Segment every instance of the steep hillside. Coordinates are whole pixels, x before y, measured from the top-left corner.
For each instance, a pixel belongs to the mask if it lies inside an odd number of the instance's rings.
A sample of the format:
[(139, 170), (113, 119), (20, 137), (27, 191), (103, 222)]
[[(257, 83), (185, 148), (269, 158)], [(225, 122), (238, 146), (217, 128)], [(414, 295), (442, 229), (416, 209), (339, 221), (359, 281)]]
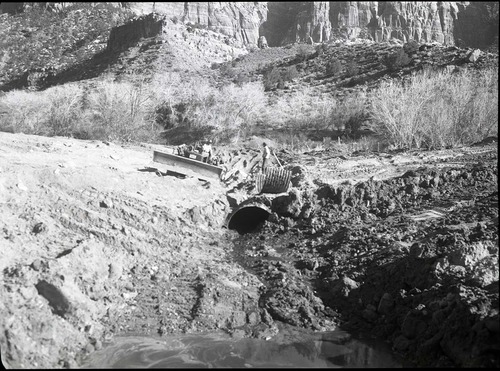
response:
[(75, 70), (89, 70), (113, 64), (119, 57), (115, 53), (137, 44), (141, 39), (163, 34), (162, 42), (170, 45), (163, 52), (173, 56), (166, 58), (168, 64), (175, 64), (174, 68), (189, 69), (233, 59), (256, 47), (260, 37), (266, 38), (269, 46), (280, 46), (298, 42), (320, 43), (362, 39), (378, 42), (397, 40), (404, 42), (415, 40), (421, 43), (434, 43), (484, 48), (498, 44), (498, 3), (476, 2), (356, 2), (229, 2), (223, 3), (207, 2), (165, 3), (132, 2), (128, 3), (0, 3), (0, 90), (4, 91), (31, 86), (37, 88), (80, 78)]
[[(300, 90), (312, 90), (316, 94), (327, 94), (334, 97), (340, 98), (360, 90), (369, 90), (379, 85), (382, 81), (399, 78), (423, 70), (442, 70), (455, 71), (471, 67), (477, 69), (498, 65), (498, 54), (467, 48), (459, 48), (455, 46), (445, 46), (435, 43), (417, 45), (410, 51), (400, 43), (380, 43), (364, 40), (315, 45), (298, 44), (254, 51), (225, 64), (226, 68), (222, 68), (222, 75), (237, 80), (245, 76), (251, 80), (257, 75), (267, 75), (275, 67), (281, 75), (269, 89), (277, 95), (291, 93)], [(388, 67), (387, 59), (400, 50), (408, 50), (407, 61), (392, 68)], [(290, 69), (294, 69), (293, 78), (288, 77)]]
[(30, 3), (22, 13), (11, 15), (7, 13), (0, 15), (0, 86), (8, 83), (12, 80), (19, 80), (36, 84), (35, 80), (44, 75), (58, 73), (91, 58), (96, 54), (105, 50), (111, 29), (131, 19), (133, 13), (121, 7), (117, 7), (111, 3), (101, 3), (94, 5), (87, 3), (71, 3), (65, 8), (57, 12), (48, 10), (39, 3)]
[(140, 14), (154, 11), (180, 21), (200, 24), (244, 42), (256, 44), (258, 36), (265, 36), (270, 46), (278, 46), (293, 42), (324, 42), (341, 38), (345, 39), (366, 38), (376, 41), (389, 41), (392, 37), (404, 41), (415, 40), (419, 42), (437, 42), (448, 45), (461, 44), (461, 46), (480, 47), (490, 45), (498, 34), (499, 7), (497, 2), (377, 2), (353, 2), (343, 1), (335, 2), (323, 1), (315, 2), (237, 2), (233, 3), (201, 2), (155, 3), (128, 3), (130, 8)]

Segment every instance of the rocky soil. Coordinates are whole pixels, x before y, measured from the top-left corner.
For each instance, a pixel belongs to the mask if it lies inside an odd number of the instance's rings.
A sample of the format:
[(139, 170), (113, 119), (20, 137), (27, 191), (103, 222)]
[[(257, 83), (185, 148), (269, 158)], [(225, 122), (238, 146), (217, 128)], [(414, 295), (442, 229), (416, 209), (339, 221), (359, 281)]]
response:
[[(281, 323), (317, 331), (339, 328), (370, 334), (387, 341), (410, 362), (419, 366), (499, 367), (498, 284), (498, 183), (496, 142), (468, 148), (430, 152), (392, 153), (340, 153), (333, 148), (292, 157), (288, 152), (278, 152), (279, 159), (294, 173), (289, 193), (257, 195), (252, 181), (258, 161), (256, 149), (225, 150), (226, 168), (222, 183), (167, 176), (159, 164), (151, 162), (153, 149), (169, 150), (161, 146), (136, 146), (90, 141), (0, 133), (0, 278), (0, 343), (3, 366), (24, 368), (79, 367), (87, 356), (118, 334), (161, 335), (223, 330), (235, 337), (271, 338), (278, 333)], [(250, 201), (271, 211), (254, 232), (243, 235), (225, 228), (228, 215)]]
[[(482, 69), (486, 67), (498, 66), (498, 52), (429, 43), (420, 44), (417, 50), (409, 52), (409, 63), (392, 71), (384, 63), (384, 58), (395, 53), (405, 45), (397, 40), (389, 42), (376, 42), (361, 39), (352, 41), (339, 41), (313, 45), (301, 44), (295, 44), (282, 47), (257, 50), (238, 58), (231, 62), (231, 68), (225, 70), (225, 75), (231, 78), (245, 76), (251, 79), (255, 78), (256, 73), (263, 74), (275, 67), (283, 73), (287, 68), (295, 67), (297, 71), (297, 77), (272, 91), (273, 95), (281, 95), (303, 90), (309, 90), (316, 95), (327, 94), (342, 99), (350, 94), (362, 91), (368, 91), (379, 86), (381, 82), (393, 79), (406, 78), (419, 71), (426, 70), (445, 70), (449, 72), (456, 72), (464, 68)], [(328, 64), (335, 60), (339, 61), (341, 67), (340, 71), (334, 72), (328, 69)]]

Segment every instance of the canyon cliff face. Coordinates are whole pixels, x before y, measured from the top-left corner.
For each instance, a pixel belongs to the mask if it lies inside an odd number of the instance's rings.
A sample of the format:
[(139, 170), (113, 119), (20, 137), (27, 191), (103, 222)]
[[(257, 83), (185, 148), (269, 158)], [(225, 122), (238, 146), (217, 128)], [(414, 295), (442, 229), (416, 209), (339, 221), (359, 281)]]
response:
[(166, 16), (172, 20), (184, 23), (189, 23), (206, 27), (210, 29), (231, 37), (243, 44), (257, 44), (259, 36), (259, 27), (266, 20), (267, 12), (267, 2), (157, 2), (153, 3), (149, 2), (138, 2), (136, 3), (127, 3), (131, 10), (139, 14), (145, 14), (153, 12)]
[(361, 36), (370, 38), (376, 41), (385, 41), (394, 38), (404, 41), (413, 40), (420, 42), (436, 42), (447, 45), (454, 45), (459, 39), (469, 46), (484, 46), (492, 43), (498, 34), (498, 3), (481, 2), (330, 2), (330, 19), (332, 23), (332, 28), (340, 33), (343, 37), (352, 38)]
[[(366, 38), (379, 42), (397, 38), (402, 41), (415, 40), (419, 42), (436, 42), (447, 45), (456, 45), (474, 47), (484, 47), (498, 41), (499, 9), (499, 2), (428, 2), (424, 1), (402, 2), (352, 1), (330, 2), (326, 1), (314, 2), (134, 2), (114, 3), (129, 8), (139, 15), (155, 12), (176, 22), (193, 24), (202, 26), (230, 37), (242, 45), (257, 44), (259, 36), (265, 36), (269, 46), (278, 46), (295, 42), (323, 42), (331, 40)], [(23, 5), (28, 3), (0, 3), (0, 13), (14, 13), (22, 11)], [(45, 4), (57, 4), (58, 9), (70, 3), (41, 3)]]
[(465, 45), (477, 47), (491, 44), (498, 35), (498, 3), (479, 2), (369, 2), (346, 1), (342, 2), (268, 2), (268, 18), (261, 28), (261, 32), (269, 41), (270, 46), (280, 45), (292, 42), (305, 42), (309, 41), (322, 42), (332, 39), (342, 39), (367, 38), (376, 41), (387, 41), (393, 38), (403, 41), (414, 40), (421, 42), (436, 42), (448, 45), (454, 45), (459, 41)]

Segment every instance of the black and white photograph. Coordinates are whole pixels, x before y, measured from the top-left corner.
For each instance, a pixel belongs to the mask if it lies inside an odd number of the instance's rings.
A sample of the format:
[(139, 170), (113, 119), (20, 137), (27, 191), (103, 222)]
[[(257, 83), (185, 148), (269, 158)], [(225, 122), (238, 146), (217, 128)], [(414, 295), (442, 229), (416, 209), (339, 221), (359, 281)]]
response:
[(498, 153), (498, 88), (499, 2), (437, 1), (273, 1), (265, 2), (0, 2), (0, 364), (4, 369), (215, 368), (500, 368)]

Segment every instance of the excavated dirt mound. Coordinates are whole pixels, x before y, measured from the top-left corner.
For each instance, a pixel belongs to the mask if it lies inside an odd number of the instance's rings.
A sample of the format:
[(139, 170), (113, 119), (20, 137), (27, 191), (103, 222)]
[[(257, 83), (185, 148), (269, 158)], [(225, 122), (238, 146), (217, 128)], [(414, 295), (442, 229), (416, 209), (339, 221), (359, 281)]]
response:
[[(160, 335), (224, 330), (235, 337), (272, 338), (282, 323), (316, 331), (341, 327), (387, 339), (408, 361), (420, 366), (499, 366), (498, 289), (498, 192), (496, 143), (470, 148), (430, 152), (337, 155), (329, 151), (302, 154), (294, 159), (284, 151), (276, 154), (293, 175), (289, 193), (257, 195), (251, 183), (259, 164), (256, 150), (229, 151), (222, 183), (170, 177), (152, 161), (153, 150), (165, 150), (160, 146), (122, 146), (110, 143), (0, 133), (0, 218), (2, 238), (0, 244), (0, 342), (3, 365), (10, 367), (79, 367), (87, 356), (118, 334)], [(269, 210), (254, 232), (242, 235), (222, 227), (232, 211), (251, 203)]]

